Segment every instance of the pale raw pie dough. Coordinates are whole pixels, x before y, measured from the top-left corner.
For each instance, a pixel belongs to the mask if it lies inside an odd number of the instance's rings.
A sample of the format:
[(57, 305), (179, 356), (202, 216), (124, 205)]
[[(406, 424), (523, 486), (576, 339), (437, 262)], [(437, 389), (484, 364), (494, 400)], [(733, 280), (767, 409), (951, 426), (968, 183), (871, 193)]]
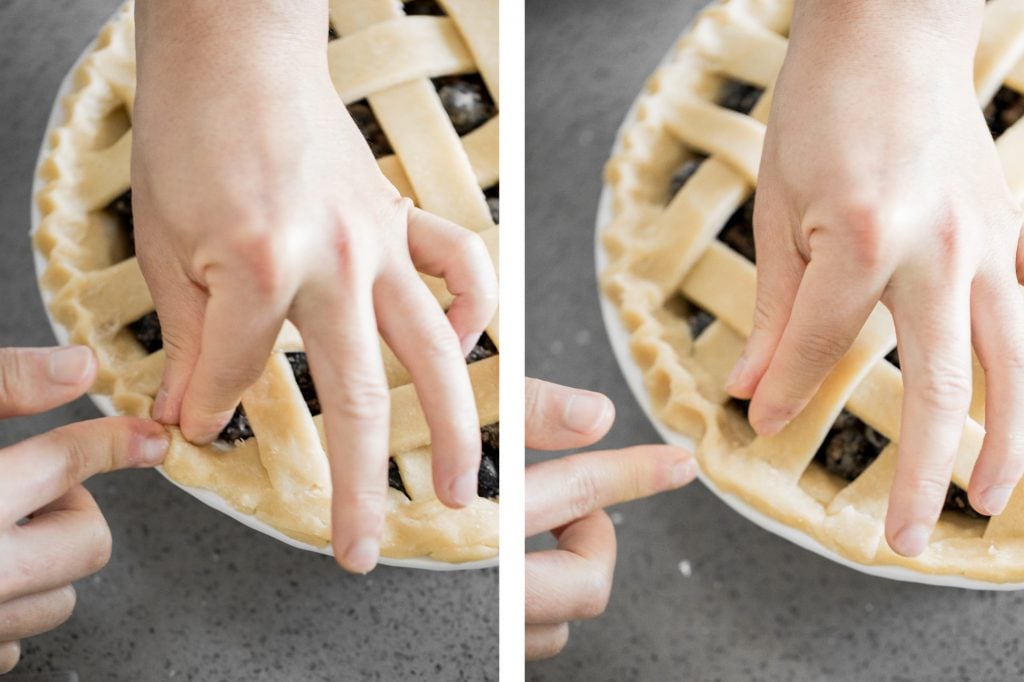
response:
[[(38, 170), (45, 186), (36, 198), (42, 218), (34, 242), (47, 264), (40, 285), (50, 296), (50, 313), (68, 330), (72, 342), (92, 346), (101, 362), (94, 393), (110, 395), (117, 410), (126, 415), (148, 416), (162, 373), (164, 351), (147, 354), (125, 326), (153, 310), (151, 296), (116, 222), (103, 208), (128, 188), (135, 73), (133, 8), (129, 1), (102, 30), (94, 48), (74, 74), (72, 93), (65, 99), (66, 123), (48, 133), (50, 149)], [(395, 186), (419, 205), (481, 234), (497, 264), (498, 232), (481, 189), (498, 183), (498, 117), (459, 139), (429, 79), (478, 72), (498, 104), (498, 0), (439, 0), (447, 16), (406, 16), (400, 3), (389, 0), (332, 0), (331, 21), (341, 38), (328, 43), (328, 58), (335, 87), (346, 104), (367, 98), (395, 153), (378, 161)], [(215, 491), (242, 513), (253, 515), (292, 537), (322, 547), (330, 541), (330, 482), (321, 416), (311, 417), (283, 353), (303, 349), (296, 329), (286, 323), (261, 378), (241, 399), (255, 436), (230, 449), (192, 446), (176, 430), (164, 471), (179, 483)], [(389, 487), (382, 555), (393, 558), (428, 557), (447, 562), (467, 562), (495, 557), (498, 549), (498, 502), (480, 497), (468, 508), (453, 511), (439, 502), (432, 488), (428, 429), (408, 373), (382, 343), (392, 398), (391, 450), (410, 498)], [(482, 426), (498, 422), (498, 355), (469, 366)], [(452, 300), (442, 281), (425, 278), (442, 306)], [(486, 332), (499, 345), (497, 316)]]
[[(755, 295), (755, 267), (716, 237), (730, 216), (750, 197), (756, 182), (772, 87), (786, 52), (792, 4), (784, 0), (723, 0), (704, 10), (681, 38), (668, 61), (651, 78), (605, 172), (612, 199), (612, 219), (602, 236), (609, 263), (601, 278), (603, 292), (615, 303), (628, 330), (632, 355), (640, 367), (657, 417), (671, 428), (695, 439), (700, 467), (715, 484), (777, 520), (803, 532), (847, 558), (860, 563), (901, 565), (923, 573), (958, 575), (989, 582), (1024, 581), (1024, 485), (1017, 488), (1005, 513), (990, 520), (976, 519), (957, 512), (944, 512), (924, 554), (911, 560), (895, 554), (884, 540), (884, 519), (896, 455), (902, 387), (900, 370), (883, 358), (896, 346), (891, 315), (879, 304), (856, 341), (803, 413), (778, 436), (758, 438), (738, 411), (729, 405), (723, 384), (751, 329)], [(975, 72), (979, 102), (985, 106), (1002, 86), (1024, 94), (1024, 0), (994, 0), (987, 5)], [(892, 441), (873, 464), (852, 483), (830, 473), (812, 459), (843, 407)], [(975, 395), (952, 480), (965, 490), (983, 438), (983, 376), (975, 362)], [(999, 137), (997, 145), (1009, 184), (1018, 200), (1024, 199), (1024, 122), (1016, 122)], [(749, 116), (722, 108), (715, 103), (730, 80), (765, 89)], [(664, 304), (678, 294), (715, 316), (715, 321), (694, 340), (686, 321), (669, 311)], [(708, 156), (673, 198), (669, 196), (670, 177), (683, 163), (699, 155)]]

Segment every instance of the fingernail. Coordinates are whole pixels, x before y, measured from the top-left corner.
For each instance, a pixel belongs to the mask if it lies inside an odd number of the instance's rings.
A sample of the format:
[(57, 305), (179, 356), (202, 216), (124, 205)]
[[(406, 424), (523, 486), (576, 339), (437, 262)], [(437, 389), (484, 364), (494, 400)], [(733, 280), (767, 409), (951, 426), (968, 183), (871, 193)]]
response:
[(463, 355), (463, 357), (467, 357), (474, 349), (479, 340), (481, 335), (477, 334), (471, 334), (460, 339), (460, 344)]
[(984, 510), (988, 515), (993, 516), (997, 515), (1003, 512), (1013, 492), (1013, 487), (996, 485), (990, 488), (981, 495), (981, 502), (985, 508)]
[(472, 470), (459, 476), (451, 483), (449, 493), (451, 500), (456, 504), (462, 507), (468, 506), (474, 502), (477, 496), (478, 482), (478, 474)]
[(732, 389), (738, 385), (743, 376), (747, 362), (746, 353), (744, 352), (737, 361), (733, 367), (726, 381), (725, 385), (727, 389)]
[(375, 539), (369, 538), (364, 538), (355, 542), (348, 550), (345, 555), (345, 560), (348, 570), (354, 572), (363, 574), (367, 573), (375, 567), (379, 557), (379, 544)]
[(61, 348), (50, 353), (48, 360), (48, 374), (50, 379), (57, 383), (68, 385), (76, 385), (82, 382), (92, 367), (94, 357), (90, 349), (80, 346)]
[(165, 434), (146, 437), (141, 443), (139, 449), (140, 464), (155, 465), (163, 461), (169, 447), (169, 437)]
[(168, 395), (166, 390), (161, 387), (157, 393), (152, 407), (151, 414), (152, 418), (157, 421), (162, 421), (167, 402)]
[(931, 532), (929, 527), (920, 523), (911, 523), (894, 536), (894, 543), (892, 549), (903, 556), (912, 557), (920, 555), (927, 547)]
[(672, 468), (670, 476), (671, 489), (679, 488), (691, 482), (696, 476), (698, 472), (698, 466), (694, 458), (688, 458), (674, 465)]
[(776, 418), (766, 418), (752, 425), (759, 436), (769, 436), (774, 435), (780, 432), (789, 424), (789, 420)]
[(608, 409), (608, 399), (598, 394), (580, 393), (572, 394), (566, 404), (563, 416), (563, 424), (568, 428), (580, 434), (588, 434), (594, 431), (602, 422)]

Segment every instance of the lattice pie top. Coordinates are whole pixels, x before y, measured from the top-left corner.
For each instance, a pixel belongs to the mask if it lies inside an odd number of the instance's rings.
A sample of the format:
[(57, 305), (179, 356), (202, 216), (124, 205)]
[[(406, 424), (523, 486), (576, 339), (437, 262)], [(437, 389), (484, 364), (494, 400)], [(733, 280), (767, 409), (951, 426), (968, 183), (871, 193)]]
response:
[[(420, 206), (482, 234), (496, 263), (498, 180), (498, 0), (411, 0), (407, 5), (391, 0), (332, 0), (328, 58), (334, 86), (364, 132), (390, 182)], [(72, 92), (65, 101), (66, 123), (50, 132), (49, 150), (38, 173), (46, 185), (37, 198), (42, 218), (34, 243), (48, 263), (40, 285), (50, 297), (49, 310), (75, 342), (90, 345), (102, 365), (94, 391), (110, 395), (121, 413), (148, 416), (162, 373), (164, 353), (152, 301), (134, 256), (129, 190), (130, 129), (135, 86), (134, 26), (131, 2), (118, 12), (74, 74)], [(176, 433), (164, 471), (182, 484), (212, 489), (241, 511), (256, 516), (295, 538), (323, 546), (330, 540), (330, 483), (319, 407), (296, 329), (286, 324), (259, 381), (243, 395), (242, 407), (222, 436), (220, 447), (196, 448)], [(409, 376), (387, 348), (383, 347), (392, 396), (391, 485), (381, 554), (390, 557), (427, 556), (457, 562), (489, 558), (497, 553), (498, 328), (495, 320), (473, 355), (469, 369), (479, 410), (485, 452), (478, 500), (463, 510), (450, 510), (438, 501), (431, 483), (429, 433)], [(442, 306), (451, 301), (442, 281), (426, 278)]]
[[(603, 236), (610, 264), (602, 276), (603, 290), (616, 304), (629, 331), (632, 354), (644, 372), (646, 387), (657, 415), (666, 425), (697, 440), (700, 467), (716, 484), (778, 520), (800, 530), (855, 562), (903, 565), (923, 572), (957, 574), (988, 581), (1024, 581), (1024, 490), (1019, 486), (1004, 514), (989, 520), (972, 512), (963, 495), (983, 438), (983, 376), (975, 365), (975, 398), (957, 459), (948, 504), (925, 553), (910, 560), (892, 552), (884, 540), (883, 524), (897, 450), (902, 389), (892, 319), (879, 304), (853, 346), (803, 413), (776, 437), (755, 437), (740, 406), (724, 390), (725, 379), (751, 330), (755, 296), (755, 272), (749, 214), (773, 85), (786, 53), (791, 3), (784, 0), (724, 0), (702, 12), (649, 82), (606, 170), (613, 201), (613, 219)], [(1024, 199), (1024, 123), (1017, 122), (1024, 108), (1024, 0), (994, 0), (987, 5), (975, 72), (977, 92), (994, 135), (1009, 184), (1018, 200)]]

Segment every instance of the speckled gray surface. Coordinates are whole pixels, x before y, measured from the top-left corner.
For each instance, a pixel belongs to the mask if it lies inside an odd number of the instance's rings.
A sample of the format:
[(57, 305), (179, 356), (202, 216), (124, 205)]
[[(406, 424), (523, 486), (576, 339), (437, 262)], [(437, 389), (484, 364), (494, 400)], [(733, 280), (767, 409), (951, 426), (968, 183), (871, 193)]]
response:
[[(496, 679), (498, 655), (497, 570), (449, 574), (382, 568), (363, 578), (346, 576), (329, 558), (297, 551), (245, 528), (172, 487), (153, 472), (125, 472), (102, 477), (89, 485), (107, 515), (114, 535), (114, 559), (102, 573), (78, 584), (79, 604), (72, 620), (55, 632), (29, 640), (19, 672), (77, 669), (82, 680), (269, 680), (404, 679), (473, 680)], [(35, 286), (28, 241), (30, 187), (34, 163), (54, 93), (65, 72), (116, 6), (117, 0), (3, 0), (0, 4), (0, 248), (0, 346), (53, 344)], [(0, 423), (0, 446), (69, 421), (99, 416), (85, 400), (39, 417)]]
[[(602, 619), (573, 626), (571, 643), (559, 658), (527, 666), (529, 680), (889, 680), (1007, 680), (1024, 678), (1023, 595), (967, 592), (895, 583), (863, 576), (798, 548), (751, 525), (697, 484), (686, 490), (619, 507), (619, 562), (611, 604)], [(610, 395), (618, 407), (618, 422), (602, 448), (658, 439), (629, 392), (614, 360), (601, 323), (594, 280), (592, 237), (602, 169), (620, 122), (647, 77), (702, 3), (680, 0), (527, 0), (527, 370), (531, 375), (602, 391)], [(690, 578), (679, 569), (682, 561), (690, 562)]]

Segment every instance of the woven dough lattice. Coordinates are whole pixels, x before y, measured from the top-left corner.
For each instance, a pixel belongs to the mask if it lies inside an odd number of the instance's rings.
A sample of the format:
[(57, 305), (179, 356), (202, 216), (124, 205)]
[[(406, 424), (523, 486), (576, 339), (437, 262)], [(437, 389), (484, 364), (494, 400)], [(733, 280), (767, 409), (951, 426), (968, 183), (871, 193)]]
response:
[[(131, 241), (107, 207), (129, 189), (132, 108), (135, 90), (134, 9), (129, 1), (105, 28), (74, 74), (71, 94), (64, 100), (65, 122), (50, 132), (49, 147), (38, 174), (45, 185), (37, 198), (42, 218), (34, 242), (48, 263), (40, 281), (53, 317), (68, 330), (72, 342), (90, 345), (99, 356), (101, 371), (93, 392), (109, 395), (123, 414), (148, 416), (162, 374), (164, 351), (147, 352), (128, 328), (153, 310), (152, 300), (137, 263)], [(330, 5), (332, 35), (340, 36), (328, 43), (327, 57), (334, 86), (346, 105), (365, 99), (394, 153), (377, 159), (382, 170), (399, 191), (424, 208), (480, 233), (497, 263), (498, 232), (484, 190), (498, 184), (498, 115), (460, 137), (431, 79), (478, 74), (496, 108), (498, 100), (497, 0), (439, 0), (432, 15), (407, 15), (404, 6), (391, 0), (333, 0)], [(290, 536), (320, 546), (330, 541), (330, 483), (322, 419), (309, 411), (286, 354), (303, 350), (295, 327), (285, 324), (262, 376), (243, 396), (242, 406), (253, 436), (230, 449), (193, 446), (176, 434), (164, 471), (181, 484), (214, 490), (241, 512), (258, 517)], [(391, 452), (405, 491), (390, 488), (382, 554), (392, 558), (429, 556), (439, 560), (459, 562), (494, 557), (497, 551), (497, 499), (479, 498), (467, 509), (450, 510), (437, 500), (431, 481), (429, 432), (409, 375), (386, 346), (382, 345), (392, 400)], [(498, 423), (498, 355), (469, 365), (482, 426)], [(442, 307), (452, 300), (441, 280), (423, 277)], [(496, 348), (499, 344), (497, 317), (486, 332)]]
[[(774, 81), (786, 54), (791, 3), (778, 0), (724, 0), (703, 11), (679, 41), (668, 61), (650, 79), (607, 167), (605, 176), (612, 195), (612, 220), (602, 235), (610, 264), (602, 275), (602, 290), (619, 308), (656, 414), (667, 426), (696, 440), (701, 469), (717, 484), (770, 516), (805, 533), (855, 562), (903, 565), (922, 572), (954, 574), (995, 582), (1024, 581), (1024, 488), (1018, 487), (1005, 513), (989, 520), (953, 511), (945, 511), (924, 555), (910, 560), (893, 553), (884, 540), (883, 523), (897, 453), (902, 386), (900, 370), (885, 357), (895, 348), (895, 333), (889, 312), (879, 304), (850, 350), (803, 413), (778, 436), (758, 438), (724, 392), (725, 379), (750, 332), (754, 306), (756, 276), (754, 264), (724, 242), (722, 230), (754, 192)], [(996, 97), (1016, 99), (1024, 92), (1024, 1), (994, 0), (987, 5), (975, 72), (978, 99), (984, 107)], [(844, 409), (889, 440), (875, 461), (851, 482), (832, 474), (814, 459)], [(975, 362), (975, 396), (957, 458), (952, 482), (966, 488), (983, 436), (983, 375)], [(1006, 176), (1018, 200), (1024, 199), (1024, 122), (1000, 127), (997, 145)], [(723, 104), (735, 87), (764, 91), (747, 114)], [(694, 333), (679, 310), (704, 311), (714, 320)], [(673, 194), (671, 177), (690, 162), (683, 186)]]

